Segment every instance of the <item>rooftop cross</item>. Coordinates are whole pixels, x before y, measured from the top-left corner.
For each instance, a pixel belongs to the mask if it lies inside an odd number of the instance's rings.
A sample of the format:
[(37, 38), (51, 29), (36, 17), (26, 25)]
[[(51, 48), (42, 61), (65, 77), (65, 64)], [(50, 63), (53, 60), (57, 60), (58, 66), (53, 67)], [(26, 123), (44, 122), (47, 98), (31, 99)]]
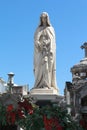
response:
[(83, 49), (85, 49), (85, 58), (87, 58), (87, 42), (86, 42), (80, 47)]

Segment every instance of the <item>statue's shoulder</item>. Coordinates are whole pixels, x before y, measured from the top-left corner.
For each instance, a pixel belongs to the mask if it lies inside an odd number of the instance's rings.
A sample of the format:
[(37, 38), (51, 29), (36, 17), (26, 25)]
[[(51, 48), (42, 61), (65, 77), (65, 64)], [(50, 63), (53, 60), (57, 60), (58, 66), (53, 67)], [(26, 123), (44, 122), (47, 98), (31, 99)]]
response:
[(43, 28), (38, 26), (36, 29), (35, 33), (37, 33), (41, 31), (42, 29)]
[(36, 35), (40, 32), (40, 28), (38, 26), (35, 31), (34, 35)]
[(49, 29), (54, 31), (54, 27), (52, 26), (48, 26), (48, 30)]
[(55, 34), (55, 30), (54, 30), (53, 26), (49, 26), (48, 29), (50, 32)]

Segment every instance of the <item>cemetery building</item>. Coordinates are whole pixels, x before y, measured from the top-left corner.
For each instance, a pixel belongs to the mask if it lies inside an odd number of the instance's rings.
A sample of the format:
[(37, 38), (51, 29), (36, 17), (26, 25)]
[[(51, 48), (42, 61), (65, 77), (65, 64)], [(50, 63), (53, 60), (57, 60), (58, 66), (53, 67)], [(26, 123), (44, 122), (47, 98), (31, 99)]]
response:
[(11, 90), (13, 94), (26, 95), (27, 95), (29, 88), (28, 84), (24, 85), (19, 85), (15, 84), (13, 80), (14, 76), (14, 73), (10, 72), (8, 75), (8, 81), (7, 82), (5, 81), (1, 78), (0, 79), (0, 94), (7, 93), (9, 91), (8, 88), (10, 86), (12, 90)]
[(74, 65), (71, 69), (72, 77), (72, 82), (66, 82), (65, 91), (65, 95), (67, 104), (72, 106), (69, 109), (68, 107), (68, 112), (76, 119), (80, 118), (80, 116), (85, 115), (87, 115), (87, 42), (86, 42), (81, 46), (82, 50), (83, 48), (85, 52), (85, 56), (78, 64)]

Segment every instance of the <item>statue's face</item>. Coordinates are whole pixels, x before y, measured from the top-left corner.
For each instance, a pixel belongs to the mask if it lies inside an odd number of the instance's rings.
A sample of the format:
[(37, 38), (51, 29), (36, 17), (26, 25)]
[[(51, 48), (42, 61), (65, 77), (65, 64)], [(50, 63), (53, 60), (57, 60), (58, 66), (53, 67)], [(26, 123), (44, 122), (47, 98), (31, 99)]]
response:
[(43, 15), (42, 17), (42, 21), (43, 25), (46, 25), (47, 21), (47, 19), (46, 15)]

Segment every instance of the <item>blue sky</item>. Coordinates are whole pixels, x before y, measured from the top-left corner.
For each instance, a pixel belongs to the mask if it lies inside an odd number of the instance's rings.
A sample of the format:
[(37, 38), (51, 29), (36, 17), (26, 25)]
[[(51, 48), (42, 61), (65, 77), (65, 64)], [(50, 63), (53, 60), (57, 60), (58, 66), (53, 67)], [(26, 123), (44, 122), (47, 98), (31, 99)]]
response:
[(51, 23), (53, 26), (55, 30), (56, 34), (56, 42), (57, 46), (56, 53), (57, 79), (58, 86), (60, 90), (60, 93), (63, 94), (64, 86), (65, 88), (65, 83), (66, 81), (70, 81), (72, 80), (72, 76), (70, 72), (70, 68), (75, 64), (79, 62), (84, 56), (84, 51), (80, 49), (80, 47), (86, 40), (87, 42), (87, 0), (0, 0), (0, 77), (2, 77), (6, 82), (8, 78), (6, 73), (13, 72), (15, 73), (14, 82), (17, 84), (29, 84), (29, 87), (32, 88), (34, 84), (33, 63), (33, 59), (34, 45), (33, 41), (34, 33), (39, 23), (39, 17), (42, 12), (45, 11), (49, 13)]

